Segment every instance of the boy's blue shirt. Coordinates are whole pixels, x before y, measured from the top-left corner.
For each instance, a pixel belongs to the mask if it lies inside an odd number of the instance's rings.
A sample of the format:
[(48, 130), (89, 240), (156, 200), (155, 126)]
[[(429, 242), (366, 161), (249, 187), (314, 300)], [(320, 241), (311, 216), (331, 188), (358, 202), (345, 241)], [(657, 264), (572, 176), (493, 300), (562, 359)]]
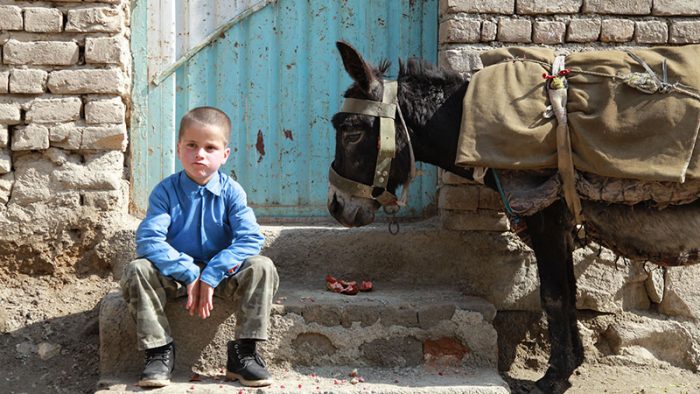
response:
[[(246, 258), (259, 254), (264, 240), (252, 209), (247, 206), (246, 195), (242, 187), (227, 175), (217, 172), (206, 185), (200, 186), (189, 178), (183, 170), (166, 178), (155, 187), (149, 198), (149, 207), (145, 218), (136, 231), (137, 256), (149, 259), (164, 276), (169, 276), (186, 285), (192, 283), (197, 277), (214, 288), (227, 276), (237, 272)], [(206, 264), (200, 275), (200, 269), (196, 262)]]

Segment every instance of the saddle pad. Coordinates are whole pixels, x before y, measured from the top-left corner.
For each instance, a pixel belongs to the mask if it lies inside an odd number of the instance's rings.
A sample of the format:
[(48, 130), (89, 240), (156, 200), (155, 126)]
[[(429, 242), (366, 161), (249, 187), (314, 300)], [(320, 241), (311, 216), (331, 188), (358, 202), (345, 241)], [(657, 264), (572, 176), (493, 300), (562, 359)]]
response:
[[(700, 178), (700, 161), (696, 147), (700, 122), (700, 44), (680, 47), (666, 47), (635, 49), (630, 51), (646, 62), (661, 79), (663, 60), (667, 61), (668, 81), (686, 92), (672, 89), (666, 93), (647, 93), (625, 82), (625, 77), (646, 74), (644, 67), (627, 53), (620, 51), (594, 51), (573, 53), (566, 56), (565, 68), (569, 68), (567, 111), (575, 169), (607, 177), (660, 181), (684, 182), (687, 177)], [(543, 116), (549, 104), (543, 74), (549, 73), (556, 52), (545, 48), (523, 48), (511, 47), (486, 52), (481, 56), (485, 67), (473, 75), (463, 102), (463, 112), (456, 164), (461, 166), (524, 170), (557, 168), (556, 135), (556, 119)]]

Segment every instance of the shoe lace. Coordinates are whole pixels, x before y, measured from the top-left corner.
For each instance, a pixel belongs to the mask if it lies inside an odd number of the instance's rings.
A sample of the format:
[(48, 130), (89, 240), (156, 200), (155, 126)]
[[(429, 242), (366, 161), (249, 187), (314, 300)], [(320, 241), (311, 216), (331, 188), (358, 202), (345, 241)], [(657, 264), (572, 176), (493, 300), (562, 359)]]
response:
[(263, 360), (260, 356), (256, 350), (244, 348), (237, 343), (233, 345), (238, 357), (242, 364), (245, 364), (245, 362), (250, 360), (254, 361), (261, 366), (265, 368), (267, 363)]
[(146, 351), (145, 358), (146, 364), (157, 361), (161, 361), (163, 364), (168, 365), (172, 352), (170, 348), (164, 350)]

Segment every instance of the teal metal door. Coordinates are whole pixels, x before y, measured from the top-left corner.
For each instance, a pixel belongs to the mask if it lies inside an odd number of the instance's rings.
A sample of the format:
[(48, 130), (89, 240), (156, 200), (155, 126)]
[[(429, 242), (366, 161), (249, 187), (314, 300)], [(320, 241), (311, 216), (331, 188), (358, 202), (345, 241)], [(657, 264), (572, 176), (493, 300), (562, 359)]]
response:
[[(135, 61), (131, 138), (132, 212), (139, 214), (145, 212), (149, 192), (163, 178), (180, 169), (175, 153), (178, 121), (188, 109), (203, 105), (218, 106), (231, 117), (233, 129), (230, 141), (231, 157), (222, 170), (238, 181), (248, 193), (248, 201), (259, 217), (303, 217), (326, 216), (327, 172), (333, 157), (335, 135), (329, 120), (341, 106), (342, 94), (351, 81), (344, 71), (334, 43), (341, 39), (350, 43), (376, 64), (385, 57), (392, 60), (389, 78), (396, 78), (399, 58), (418, 56), (436, 63), (437, 51), (438, 0), (278, 0), (273, 2), (260, 1), (220, 27), (198, 47), (188, 51), (168, 68), (153, 71), (148, 63), (168, 41), (154, 42), (153, 33), (159, 29), (177, 30), (184, 22), (178, 20), (181, 9), (172, 12), (175, 22), (171, 25), (152, 26), (154, 9), (148, 9), (146, 0), (135, 2), (132, 26), (132, 49)], [(436, 168), (427, 165), (422, 168), (422, 175), (411, 187), (408, 209), (402, 210), (404, 216), (420, 216), (434, 201), (436, 193)]]

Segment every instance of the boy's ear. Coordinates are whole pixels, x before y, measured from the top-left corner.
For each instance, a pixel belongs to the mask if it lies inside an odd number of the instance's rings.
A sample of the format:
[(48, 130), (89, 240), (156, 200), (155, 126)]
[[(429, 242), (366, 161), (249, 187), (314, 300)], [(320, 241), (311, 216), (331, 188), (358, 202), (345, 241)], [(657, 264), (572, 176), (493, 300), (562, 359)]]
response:
[(225, 163), (230, 155), (230, 147), (226, 146), (225, 150), (224, 151), (224, 159), (222, 163), (222, 164)]

